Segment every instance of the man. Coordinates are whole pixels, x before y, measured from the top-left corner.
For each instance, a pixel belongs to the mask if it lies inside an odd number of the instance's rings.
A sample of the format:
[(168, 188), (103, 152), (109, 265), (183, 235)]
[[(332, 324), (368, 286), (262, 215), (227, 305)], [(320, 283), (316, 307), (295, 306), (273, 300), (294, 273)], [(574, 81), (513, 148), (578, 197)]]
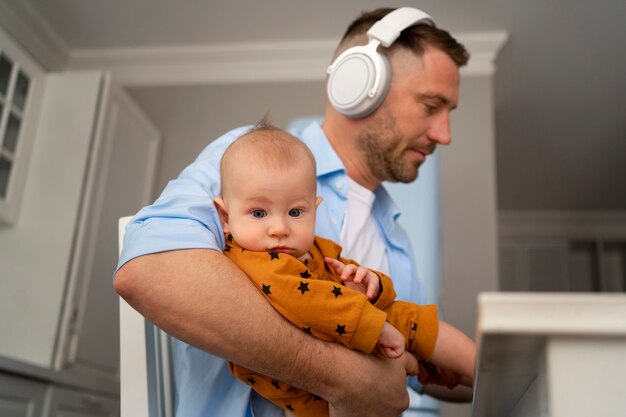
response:
[[(174, 347), (179, 416), (224, 416), (243, 417), (249, 407), (249, 389), (229, 376), (223, 358), (316, 394), (329, 401), (330, 416), (397, 416), (407, 407), (406, 376), (418, 372), (415, 358), (407, 354), (396, 360), (383, 360), (349, 350), (339, 345), (316, 340), (288, 323), (276, 313), (238, 268), (221, 254), (223, 239), (212, 201), (219, 193), (219, 161), (226, 146), (247, 129), (236, 129), (212, 143), (178, 179), (171, 182), (155, 204), (140, 211), (127, 230), (125, 245), (115, 280), (115, 288), (131, 305), (157, 325), (178, 339)], [(420, 20), (419, 24), (406, 28), (389, 48), (380, 48), (389, 60), (392, 75), (388, 91), (370, 108), (355, 114), (328, 104), (323, 125), (313, 124), (300, 132), (293, 132), (310, 147), (318, 162), (318, 191), (325, 199), (318, 212), (317, 234), (341, 243), (349, 251), (346, 255), (392, 276), (400, 299), (422, 302), (408, 239), (395, 220), (397, 213), (392, 201), (381, 185), (382, 181), (410, 182), (416, 179), (419, 167), (436, 146), (450, 144), (449, 114), (457, 106), (460, 80), (458, 68), (467, 62), (468, 54), (448, 33)], [(366, 32), (393, 9), (380, 9), (363, 15), (350, 26), (336, 52), (336, 57), (352, 46), (368, 44)], [(426, 387), (425, 391), (440, 398), (467, 399), (467, 393), (440, 391)], [(259, 410), (267, 404), (253, 397), (252, 404), (256, 416), (276, 415), (276, 409)], [(403, 8), (395, 17), (416, 10)]]

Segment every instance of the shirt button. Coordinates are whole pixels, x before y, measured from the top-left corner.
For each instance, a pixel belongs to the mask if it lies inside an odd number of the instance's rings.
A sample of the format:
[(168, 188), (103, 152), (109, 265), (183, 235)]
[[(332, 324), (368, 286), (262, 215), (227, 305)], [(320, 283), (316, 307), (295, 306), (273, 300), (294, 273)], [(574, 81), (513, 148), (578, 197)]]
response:
[(336, 187), (341, 190), (344, 186), (344, 182), (340, 181), (339, 181), (337, 182), (336, 183)]
[(337, 219), (333, 217), (331, 220), (331, 222), (334, 226), (335, 225), (338, 223)]

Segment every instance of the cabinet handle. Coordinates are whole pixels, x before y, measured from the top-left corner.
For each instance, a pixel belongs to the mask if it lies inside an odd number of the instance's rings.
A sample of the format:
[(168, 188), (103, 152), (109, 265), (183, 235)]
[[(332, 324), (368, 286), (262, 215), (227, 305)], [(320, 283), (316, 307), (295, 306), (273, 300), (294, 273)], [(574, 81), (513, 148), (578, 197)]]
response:
[(84, 395), (80, 398), (83, 404), (92, 408), (101, 408), (103, 405), (101, 401), (96, 397), (92, 395)]

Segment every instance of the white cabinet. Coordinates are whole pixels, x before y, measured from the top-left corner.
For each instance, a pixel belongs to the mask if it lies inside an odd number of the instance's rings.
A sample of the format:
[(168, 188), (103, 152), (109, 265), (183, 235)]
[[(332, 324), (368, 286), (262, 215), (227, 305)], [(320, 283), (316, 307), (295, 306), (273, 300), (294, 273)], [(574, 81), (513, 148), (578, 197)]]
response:
[(41, 416), (43, 408), (46, 390), (46, 384), (23, 378), (0, 374), (0, 416), (5, 417), (37, 417)]
[(594, 292), (622, 292), (626, 290), (626, 212), (501, 212), (500, 217), (499, 230), (500, 238), (499, 245), (500, 289), (506, 291), (545, 291)]
[(119, 417), (119, 399), (113, 397), (78, 389), (69, 389), (31, 379), (16, 376), (0, 374), (0, 416), (5, 417)]
[(500, 266), (501, 286), (503, 291), (563, 291), (567, 284), (568, 276), (568, 242), (563, 239), (529, 239), (501, 239), (499, 246), (500, 256)]
[(118, 299), (111, 283), (118, 257), (117, 240), (117, 222), (120, 217), (135, 212), (153, 198), (152, 187), (160, 137), (159, 133), (124, 91), (108, 84), (105, 79), (103, 96), (101, 103), (104, 115), (99, 129), (100, 135), (93, 146), (95, 150), (84, 190), (83, 202), (79, 213), (75, 248), (69, 269), (68, 286), (60, 329), (60, 342), (55, 359), (56, 367), (64, 372), (86, 374), (118, 379), (119, 355), (119, 322)]
[(51, 386), (49, 395), (50, 400), (44, 417), (117, 417), (120, 415), (119, 410), (119, 400), (112, 398), (76, 390), (70, 390)]
[[(82, 404), (94, 395), (111, 395), (114, 400), (119, 394), (119, 326), (118, 299), (111, 284), (117, 260), (117, 221), (119, 217), (135, 212), (153, 198), (152, 184), (160, 139), (159, 133), (123, 90), (111, 84), (106, 74), (100, 71), (47, 74), (33, 151), (19, 216), (14, 224), (0, 229), (0, 358), (23, 365), (10, 369), (0, 363), (0, 375), (3, 370), (36, 376), (48, 384), (54, 395), (72, 396), (58, 388), (57, 384), (91, 391), (75, 401)], [(92, 415), (111, 415), (118, 407), (78, 411), (60, 405), (53, 416)]]
[(518, 237), (518, 238), (502, 238), (499, 244), (501, 288), (505, 291), (541, 291), (545, 292), (556, 291), (587, 292), (623, 292), (626, 288), (626, 240), (616, 239), (609, 240), (586, 238), (576, 238)]
[(69, 78), (63, 75), (47, 76), (36, 139), (18, 221), (10, 227), (0, 229), (0, 262), (3, 266), (0, 284), (0, 304), (3, 311), (0, 317), (0, 334), (9, 336), (0, 338), (0, 355), (47, 368), (51, 366), (61, 311), (64, 302), (66, 284), (78, 229), (77, 222), (83, 198), (83, 186), (87, 177), (94, 128), (100, 96), (102, 74), (88, 73)]
[(44, 72), (34, 60), (22, 52), (15, 42), (0, 29), (0, 227), (5, 227), (12, 224), (16, 221), (22, 199), (33, 143), (38, 109), (41, 97), (44, 77)]

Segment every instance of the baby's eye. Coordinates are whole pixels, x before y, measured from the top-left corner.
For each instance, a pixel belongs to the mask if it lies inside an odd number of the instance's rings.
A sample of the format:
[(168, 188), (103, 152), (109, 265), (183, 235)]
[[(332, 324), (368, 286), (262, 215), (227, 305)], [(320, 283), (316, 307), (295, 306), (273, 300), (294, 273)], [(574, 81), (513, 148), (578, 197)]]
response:
[(267, 214), (264, 210), (260, 209), (256, 209), (251, 211), (251, 215), (256, 218), (262, 218), (266, 216)]
[(288, 212), (289, 216), (294, 217), (298, 217), (302, 214), (302, 210), (297, 208), (293, 208)]

